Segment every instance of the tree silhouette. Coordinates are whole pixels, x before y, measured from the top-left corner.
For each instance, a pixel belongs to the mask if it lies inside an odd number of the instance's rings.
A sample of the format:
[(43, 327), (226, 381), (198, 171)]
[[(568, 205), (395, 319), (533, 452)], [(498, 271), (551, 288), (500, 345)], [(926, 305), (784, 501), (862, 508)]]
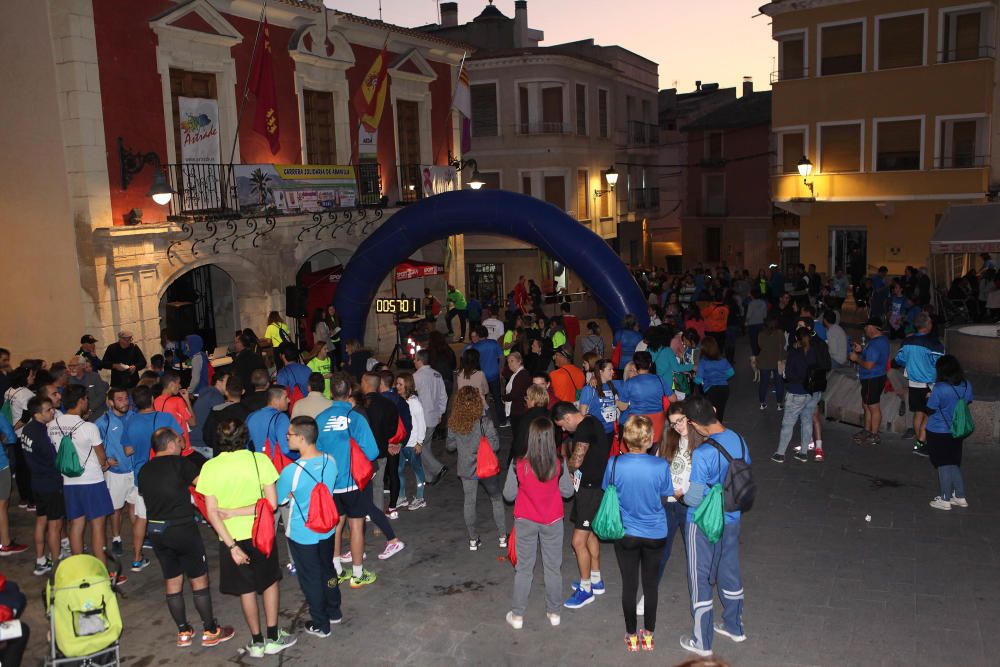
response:
[(257, 168), (250, 174), (251, 186), (251, 192), (258, 196), (259, 205), (265, 205), (270, 191), (269, 185), (271, 180), (269, 175), (263, 172), (262, 168)]

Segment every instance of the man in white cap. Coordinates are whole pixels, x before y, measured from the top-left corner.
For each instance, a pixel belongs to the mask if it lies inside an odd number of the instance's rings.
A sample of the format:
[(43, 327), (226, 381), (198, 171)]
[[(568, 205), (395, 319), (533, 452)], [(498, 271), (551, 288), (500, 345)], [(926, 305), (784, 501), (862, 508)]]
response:
[(107, 348), (102, 360), (102, 366), (111, 370), (111, 387), (133, 388), (138, 382), (140, 373), (147, 365), (146, 359), (138, 346), (133, 343), (133, 333), (128, 330), (121, 330), (118, 335), (118, 341)]

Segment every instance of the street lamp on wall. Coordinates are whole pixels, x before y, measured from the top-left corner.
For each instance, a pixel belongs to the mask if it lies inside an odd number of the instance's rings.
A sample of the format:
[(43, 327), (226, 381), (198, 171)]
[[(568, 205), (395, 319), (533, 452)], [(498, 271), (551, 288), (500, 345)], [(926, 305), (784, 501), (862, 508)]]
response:
[(475, 159), (461, 160), (452, 157), (449, 161), (449, 165), (455, 168), (457, 173), (470, 168), (472, 172), (471, 178), (468, 182), (469, 187), (474, 190), (480, 190), (485, 184), (478, 170), (478, 166)]
[(148, 164), (153, 165), (154, 172), (150, 188), (147, 193), (157, 205), (167, 205), (176, 193), (169, 185), (163, 172), (159, 156), (154, 152), (140, 153), (126, 149), (122, 137), (117, 138), (119, 152), (121, 183), (123, 191), (127, 189), (133, 177), (140, 172)]
[(611, 165), (604, 175), (604, 178), (608, 184), (609, 188), (606, 190), (595, 190), (594, 193), (595, 197), (601, 197), (606, 194), (613, 192), (617, 183), (619, 175), (613, 164)]
[(804, 185), (809, 188), (811, 197), (815, 199), (814, 186), (814, 182), (809, 180), (809, 176), (811, 175), (813, 169), (813, 165), (809, 159), (805, 156), (803, 156), (798, 163), (797, 166), (798, 171), (803, 180)]

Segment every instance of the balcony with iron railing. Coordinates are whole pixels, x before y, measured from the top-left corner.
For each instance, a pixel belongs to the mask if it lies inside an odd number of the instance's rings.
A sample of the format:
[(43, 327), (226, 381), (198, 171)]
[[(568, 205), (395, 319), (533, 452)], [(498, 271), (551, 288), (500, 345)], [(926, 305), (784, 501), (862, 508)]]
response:
[(657, 125), (631, 119), (628, 123), (628, 129), (627, 138), (629, 146), (648, 146), (657, 144), (659, 141), (659, 129)]
[(421, 181), (421, 165), (417, 164), (398, 164), (399, 173), (400, 193), (400, 199), (401, 203), (406, 204), (415, 203), (423, 198), (423, 189)]
[(809, 75), (809, 70), (805, 67), (797, 67), (793, 68), (788, 68), (781, 70), (775, 70), (770, 73), (770, 83), (773, 84), (783, 81), (807, 78)]
[(660, 200), (659, 187), (647, 187), (645, 188), (633, 188), (628, 194), (628, 200), (629, 210), (636, 211), (653, 211), (659, 208)]
[(169, 164), (164, 166), (171, 187), (175, 193), (171, 199), (169, 220), (225, 219), (265, 213), (272, 215), (297, 215), (344, 208), (376, 207), (382, 204), (380, 169), (377, 163), (353, 164), (353, 183), (341, 180), (329, 188), (304, 181), (302, 190), (313, 192), (308, 197), (290, 196), (282, 189), (274, 187), (273, 179), (263, 167), (252, 169), (253, 165), (213, 164)]
[(516, 125), (517, 133), (521, 135), (566, 135), (575, 133), (575, 125), (558, 121), (539, 121), (537, 122), (520, 122)]

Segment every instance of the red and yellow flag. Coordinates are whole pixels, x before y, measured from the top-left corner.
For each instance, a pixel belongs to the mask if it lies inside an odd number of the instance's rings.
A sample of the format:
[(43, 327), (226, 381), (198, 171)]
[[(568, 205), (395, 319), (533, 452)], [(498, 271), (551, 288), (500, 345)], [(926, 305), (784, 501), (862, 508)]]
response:
[(358, 114), (359, 120), (369, 132), (375, 132), (380, 123), (388, 88), (388, 54), (387, 49), (383, 48), (372, 64), (362, 80), (361, 85), (353, 96), (353, 103)]
[(262, 33), (263, 38), (261, 51), (256, 57), (251, 75), (251, 88), (256, 99), (256, 105), (253, 129), (264, 136), (268, 141), (272, 154), (277, 154), (280, 149), (280, 131), (278, 119), (277, 102), (271, 44), (269, 36), (269, 26), (265, 16)]

